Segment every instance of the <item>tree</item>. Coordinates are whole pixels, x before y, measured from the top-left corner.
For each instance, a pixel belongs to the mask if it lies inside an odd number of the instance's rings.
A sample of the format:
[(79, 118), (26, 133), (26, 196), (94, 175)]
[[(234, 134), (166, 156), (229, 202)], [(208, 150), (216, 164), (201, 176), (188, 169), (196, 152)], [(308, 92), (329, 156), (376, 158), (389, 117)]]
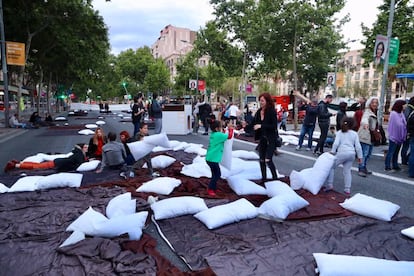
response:
[(144, 82), (144, 86), (147, 91), (154, 92), (158, 93), (160, 95), (164, 95), (170, 86), (170, 74), (168, 69), (165, 65), (162, 59), (156, 59), (155, 62), (149, 65), (147, 74), (146, 74)]
[[(397, 0), (395, 3), (395, 7), (394, 18), (392, 28), (392, 37), (398, 37), (400, 42), (398, 62), (396, 66), (390, 67), (390, 79), (394, 78), (395, 73), (400, 72), (410, 73), (414, 71), (414, 48), (411, 46), (414, 45), (414, 30), (413, 26), (414, 22), (414, 4), (408, 0)], [(390, 1), (386, 0), (382, 5), (378, 7), (380, 11), (376, 21), (370, 29), (362, 23), (361, 27), (365, 40), (361, 41), (365, 48), (362, 55), (365, 61), (364, 66), (368, 66), (371, 61), (372, 63), (376, 37), (378, 34), (387, 35), (387, 31), (390, 6)]]

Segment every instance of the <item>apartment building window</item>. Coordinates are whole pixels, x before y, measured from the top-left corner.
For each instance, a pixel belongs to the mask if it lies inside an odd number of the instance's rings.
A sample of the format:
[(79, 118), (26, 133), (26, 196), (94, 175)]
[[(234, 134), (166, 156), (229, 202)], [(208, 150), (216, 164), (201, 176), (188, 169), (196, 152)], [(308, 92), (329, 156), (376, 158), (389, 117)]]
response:
[(358, 81), (356, 81), (354, 85), (354, 87), (359, 88), (360, 86), (360, 82)]
[(367, 79), (369, 79), (369, 71), (365, 71), (364, 73), (364, 77), (365, 81)]
[(379, 73), (376, 71), (374, 71), (374, 77), (375, 79), (379, 78)]
[(367, 81), (364, 81), (363, 86), (364, 89), (368, 89), (369, 87), (369, 81), (365, 80)]
[(355, 80), (360, 80), (360, 73), (358, 72), (356, 73), (355, 74)]
[(374, 80), (373, 83), (373, 88), (378, 88), (379, 82), (378, 80)]
[(352, 64), (353, 62), (353, 56), (349, 56), (348, 59), (349, 64)]
[(356, 66), (356, 70), (359, 71), (360, 71), (362, 66), (360, 65), (362, 64), (357, 64)]
[(356, 63), (359, 64), (363, 63), (361, 61), (361, 57), (359, 54), (356, 59)]

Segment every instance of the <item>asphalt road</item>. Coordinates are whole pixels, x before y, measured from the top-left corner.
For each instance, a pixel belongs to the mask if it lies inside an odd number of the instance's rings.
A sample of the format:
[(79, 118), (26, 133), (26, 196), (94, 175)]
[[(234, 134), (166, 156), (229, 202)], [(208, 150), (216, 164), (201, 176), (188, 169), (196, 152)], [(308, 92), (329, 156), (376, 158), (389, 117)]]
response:
[[(365, 178), (357, 176), (356, 162), (354, 166), (351, 194), (361, 193), (393, 202), (401, 206), (400, 213), (407, 216), (414, 217), (414, 179), (407, 177), (406, 167), (402, 172), (394, 173), (384, 172), (384, 160), (382, 154), (383, 148), (375, 147), (373, 156), (368, 165), (373, 174)], [(68, 153), (76, 143), (88, 143), (90, 136), (77, 135), (47, 136), (45, 127), (37, 129), (32, 129), (9, 139), (0, 139), (0, 161), (1, 169), (11, 159), (21, 160), (26, 157), (40, 152), (47, 153)], [(273, 157), (280, 174), (289, 175), (292, 170), (299, 170), (311, 167), (316, 159), (311, 153), (304, 150), (296, 151), (294, 145), (284, 145), (279, 151), (279, 155)], [(112, 131), (118, 133), (123, 130), (133, 132), (133, 125), (129, 122), (121, 122), (121, 117), (117, 114), (102, 115), (95, 111), (90, 111), (87, 117), (68, 117), (68, 122), (61, 122), (62, 125), (66, 123), (71, 126), (94, 123), (98, 120), (98, 116), (103, 116), (106, 123), (103, 127), (105, 133)], [(178, 267), (183, 270), (188, 270), (184, 263), (172, 252), (157, 233), (154, 224), (150, 224), (144, 231), (155, 237), (158, 241), (158, 250), (168, 258)], [(207, 147), (209, 136), (197, 135), (168, 135), (169, 139), (201, 144)], [(233, 144), (233, 150), (254, 150), (255, 144), (236, 140)], [(342, 168), (337, 168), (333, 187), (338, 191), (343, 191)], [(130, 116), (124, 113), (125, 117)]]

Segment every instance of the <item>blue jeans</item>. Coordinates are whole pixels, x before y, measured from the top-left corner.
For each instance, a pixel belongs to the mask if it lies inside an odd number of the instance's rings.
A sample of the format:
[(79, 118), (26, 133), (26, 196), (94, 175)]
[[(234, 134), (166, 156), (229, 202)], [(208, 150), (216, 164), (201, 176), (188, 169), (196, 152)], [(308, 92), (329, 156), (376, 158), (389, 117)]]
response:
[[(414, 177), (414, 152), (413, 152), (411, 153), (410, 153), (408, 162), (409, 164), (409, 172), (408, 170), (409, 177)], [(409, 142), (410, 150), (413, 150), (414, 148), (414, 136), (410, 138)]]
[(308, 148), (311, 149), (312, 147), (312, 138), (315, 127), (315, 125), (302, 125), (301, 130), (299, 137), (298, 147), (302, 147), (303, 141), (306, 134), (307, 134), (308, 138)]
[(154, 134), (160, 134), (162, 129), (162, 118), (155, 118), (154, 121), (155, 128), (154, 129)]
[(135, 138), (136, 134), (140, 131), (140, 121), (135, 121), (137, 122), (133, 122), (134, 128), (133, 136), (131, 136)]
[(219, 164), (220, 163), (207, 161), (207, 163), (211, 170), (212, 174), (208, 187), (208, 189), (213, 190), (215, 191), (217, 188), (217, 181), (220, 179), (221, 175), (221, 171), (219, 165)]
[(401, 144), (398, 144), (393, 141), (389, 139), (389, 146), (387, 154), (385, 158), (385, 167), (386, 169), (390, 169), (391, 167), (391, 161), (392, 163), (392, 168), (395, 169), (399, 167), (398, 164), (398, 155), (401, 148)]
[(373, 145), (365, 144), (366, 143), (361, 143), (362, 151), (363, 154), (362, 163), (358, 165), (360, 172), (361, 170), (365, 170), (367, 169), (366, 166), (369, 159), (372, 153), (373, 147)]

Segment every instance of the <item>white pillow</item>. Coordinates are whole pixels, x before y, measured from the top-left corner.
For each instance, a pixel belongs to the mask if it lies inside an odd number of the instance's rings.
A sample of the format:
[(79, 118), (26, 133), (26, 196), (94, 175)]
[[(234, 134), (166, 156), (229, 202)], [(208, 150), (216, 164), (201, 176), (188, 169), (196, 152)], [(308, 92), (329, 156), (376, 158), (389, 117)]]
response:
[(278, 180), (273, 180), (275, 181), (270, 181), (265, 183), (266, 190), (269, 197), (274, 197), (280, 195), (295, 193), (296, 195), (296, 193), (290, 186), (283, 182)]
[(30, 191), (34, 191), (38, 189), (37, 183), (40, 180), (45, 177), (43, 176), (27, 176), (17, 180), (9, 189), (8, 192), (17, 192)]
[(3, 184), (1, 182), (0, 185), (0, 193), (4, 193), (8, 192), (9, 188)]
[(77, 243), (78, 242), (85, 239), (85, 234), (83, 232), (79, 231), (75, 231), (58, 247), (62, 247)]
[(401, 230), (401, 233), (406, 236), (412, 239), (414, 239), (414, 226)]
[(369, 217), (385, 221), (391, 221), (391, 219), (394, 215), (400, 208), (400, 206), (388, 201), (377, 199), (373, 197), (358, 193), (348, 199), (345, 199), (344, 203), (340, 203), (341, 206), (346, 209), (358, 214)]
[(190, 144), (186, 142), (182, 142), (178, 144), (173, 144), (176, 145), (172, 147), (173, 151), (176, 151), (183, 150), (188, 147), (190, 146)]
[(326, 152), (319, 156), (312, 168), (310, 177), (306, 178), (303, 188), (309, 191), (314, 195), (318, 194), (318, 193), (325, 182), (336, 159), (336, 157), (330, 153)]
[(268, 217), (275, 219), (279, 219), (284, 220), (291, 213), (296, 211), (309, 205), (309, 202), (308, 202), (294, 192), (292, 193), (288, 193), (276, 196), (262, 203), (258, 210), (259, 214)]
[(194, 214), (208, 209), (203, 199), (201, 198), (190, 196), (182, 196), (180, 197), (176, 197), (170, 198), (155, 202), (155, 203), (151, 204), (151, 209), (153, 210), (155, 219), (158, 220), (171, 218), (184, 215)]
[(320, 276), (330, 275), (341, 276), (339, 275), (348, 276), (387, 276), (391, 275), (406, 276), (413, 275), (414, 267), (414, 262), (410, 261), (398, 261), (359, 256), (355, 256), (337, 255), (321, 253), (312, 253), (317, 263), (317, 268)]
[[(163, 155), (160, 155), (153, 157), (151, 160), (152, 167), (155, 169), (163, 169), (168, 167), (173, 164), (176, 160), (175, 158), (169, 156)], [(146, 167), (147, 163), (143, 166)]]
[(127, 143), (127, 144), (135, 160), (138, 160), (150, 153), (155, 146), (151, 144), (146, 143), (143, 141), (135, 141), (137, 142)]
[(220, 163), (220, 165), (224, 166), (226, 169), (231, 170), (232, 168), (232, 150), (233, 142), (234, 138), (230, 138), (232, 139), (227, 139), (224, 143), (223, 154), (222, 159)]
[(129, 192), (122, 194), (115, 197), (108, 202), (106, 209), (106, 216), (110, 219), (114, 218), (115, 217), (127, 215), (132, 214), (136, 212), (136, 200), (131, 200), (131, 194), (132, 193)]
[(96, 211), (91, 207), (90, 207), (83, 213), (74, 221), (66, 228), (66, 231), (79, 231), (84, 233), (87, 235), (95, 236), (96, 232), (96, 225), (99, 223), (103, 222), (108, 221), (108, 218), (107, 218), (102, 214)]
[(94, 129), (98, 128), (98, 125), (94, 124), (87, 124), (86, 123), (85, 128), (90, 129)]
[(257, 160), (259, 159), (259, 155), (256, 152), (252, 151), (240, 150), (236, 150), (232, 152), (232, 156), (238, 158), (246, 159), (251, 160)]
[(184, 152), (189, 153), (194, 153), (201, 156), (205, 156), (207, 151), (207, 150), (202, 147), (202, 145), (192, 144), (190, 144), (190, 146), (185, 148), (184, 151)]
[(52, 174), (44, 177), (40, 179), (37, 183), (37, 188), (40, 189), (47, 189), (61, 187), (80, 187), (82, 182), (83, 174), (77, 173), (55, 173), (57, 174)]
[(58, 158), (65, 158), (69, 157), (74, 154), (71, 152), (63, 154), (50, 154), (52, 155), (46, 154), (42, 154), (43, 161), (41, 162), (46, 161), (50, 161), (54, 160)]
[(295, 190), (301, 189), (305, 185), (306, 179), (311, 178), (312, 168), (307, 168), (300, 171), (300, 172), (293, 170), (291, 171), (290, 178), (290, 186)]
[(142, 228), (144, 227), (148, 214), (147, 210), (142, 212), (137, 213), (116, 217), (109, 220), (96, 223), (96, 227), (95, 236), (103, 237), (108, 238), (116, 237), (123, 234), (128, 233), (130, 240), (139, 240), (142, 235)]
[(37, 154), (32, 156), (29, 156), (22, 160), (22, 162), (29, 162), (40, 163), (44, 161), (45, 161), (44, 156), (46, 154), (40, 153)]
[[(102, 125), (106, 124), (106, 122), (101, 120), (100, 120), (96, 122), (96, 125)], [(121, 114), (121, 116), (122, 116), (122, 115)]]
[(91, 171), (95, 170), (97, 168), (101, 161), (99, 160), (91, 160), (83, 163), (75, 170), (79, 172)]
[(163, 195), (168, 195), (177, 187), (181, 184), (181, 180), (179, 179), (168, 177), (159, 177), (147, 182), (145, 182), (135, 191), (140, 192), (151, 192)]
[(202, 163), (194, 163), (194, 160), (193, 163), (188, 165), (184, 165), (182, 168), (180, 173), (187, 176), (195, 178), (206, 177), (211, 178), (211, 171), (209, 167), (206, 162)]
[(68, 118), (61, 116), (59, 116), (55, 118), (55, 121), (66, 121), (67, 119)]
[(156, 146), (161, 146), (167, 148), (171, 147), (170, 146), (170, 143), (166, 134), (167, 133), (159, 133), (161, 134), (156, 134), (148, 136), (143, 137), (143, 141), (149, 144), (151, 144), (155, 147)]
[(85, 129), (78, 131), (78, 134), (83, 135), (93, 135), (95, 132), (92, 130), (88, 129)]
[(209, 209), (202, 211), (194, 215), (197, 219), (201, 221), (209, 230), (225, 225), (243, 220), (250, 219), (256, 217), (258, 213), (257, 208), (251, 203), (243, 198), (236, 201), (226, 204), (218, 206), (213, 207)]
[(227, 178), (227, 181), (231, 189), (238, 195), (251, 195), (255, 194), (260, 195), (266, 195), (266, 189), (263, 187), (247, 179), (240, 177), (237, 174), (236, 176), (232, 176)]

